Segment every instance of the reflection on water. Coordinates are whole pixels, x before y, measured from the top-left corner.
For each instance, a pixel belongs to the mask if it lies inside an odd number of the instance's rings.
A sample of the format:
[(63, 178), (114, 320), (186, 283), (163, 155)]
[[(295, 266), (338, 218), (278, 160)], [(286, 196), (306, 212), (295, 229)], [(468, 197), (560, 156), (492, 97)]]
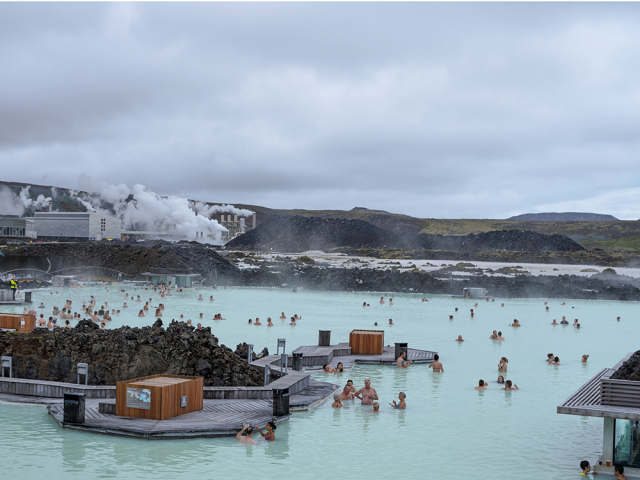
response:
[[(203, 290), (204, 295), (214, 294), (215, 304), (196, 302), (197, 290), (161, 300), (166, 306), (164, 324), (183, 313), (192, 320), (203, 309), (206, 319), (221, 311), (226, 322), (204, 321), (225, 345), (233, 346), (243, 341), (274, 352), (277, 338), (286, 338), (288, 353), (300, 345), (316, 345), (319, 329), (331, 330), (332, 343), (347, 341), (351, 330), (379, 323), (385, 331), (385, 344), (408, 341), (410, 347), (438, 350), (446, 372), (435, 373), (422, 364), (399, 370), (394, 366), (357, 366), (343, 376), (312, 374), (316, 378), (343, 386), (349, 378), (359, 390), (369, 377), (379, 396), (380, 413), (372, 413), (372, 406), (361, 406), (359, 401), (345, 401), (343, 408), (333, 409), (329, 400), (312, 411), (293, 413), (290, 421), (277, 427), (276, 442), (266, 442), (256, 435), (257, 446), (246, 446), (232, 438), (150, 441), (81, 433), (60, 429), (43, 407), (0, 405), (0, 436), (3, 442), (2, 458), (1, 480), (45, 479), (68, 480), (98, 478), (148, 480), (258, 476), (263, 480), (291, 477), (323, 479), (367, 469), (376, 479), (402, 476), (484, 480), (522, 478), (523, 471), (540, 480), (575, 478), (580, 459), (596, 460), (602, 449), (602, 419), (555, 414), (557, 405), (602, 368), (613, 366), (625, 353), (638, 349), (640, 322), (616, 322), (614, 317), (635, 318), (637, 303), (572, 301), (565, 308), (549, 300), (555, 318), (571, 310), (570, 318), (578, 317), (584, 328), (552, 327), (541, 300), (507, 300), (503, 309), (499, 303), (480, 303), (473, 320), (462, 314), (453, 322), (447, 321), (454, 308), (470, 309), (474, 302), (435, 296), (422, 303), (420, 295), (394, 295), (393, 313), (376, 302), (376, 294), (291, 292), (265, 289), (232, 289), (215, 291)], [(71, 298), (76, 305), (93, 293), (97, 300), (119, 305), (123, 295), (98, 289), (62, 290), (59, 299)], [(247, 318), (279, 317), (282, 311), (304, 317), (295, 328), (276, 322), (274, 328), (247, 327)], [(497, 382), (496, 362), (502, 356), (509, 358), (509, 378), (520, 387), (520, 391), (503, 391)], [(139, 319), (128, 311), (109, 326), (151, 324), (154, 318)], [(407, 411), (396, 411), (387, 405), (402, 391), (407, 392)], [(64, 302), (34, 291), (34, 301), (61, 307)], [(549, 366), (544, 360), (549, 351), (560, 357), (562, 366)], [(423, 432), (424, 442), (406, 442), (408, 432)], [(488, 339), (493, 329), (502, 330), (506, 340), (498, 342)], [(488, 382), (487, 391), (474, 391), (480, 377)], [(518, 329), (505, 328), (516, 317), (524, 325)], [(383, 325), (392, 314), (395, 324), (392, 329)], [(579, 362), (583, 354), (590, 354), (588, 363)], [(361, 308), (363, 300), (373, 305), (368, 309)], [(461, 333), (465, 343), (452, 341)]]

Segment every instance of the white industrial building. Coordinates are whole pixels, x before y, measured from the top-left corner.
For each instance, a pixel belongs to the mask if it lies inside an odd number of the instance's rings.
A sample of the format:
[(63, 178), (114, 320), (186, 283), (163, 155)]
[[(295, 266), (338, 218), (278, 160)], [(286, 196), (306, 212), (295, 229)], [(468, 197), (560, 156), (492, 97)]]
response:
[(121, 220), (116, 217), (94, 212), (35, 212), (33, 219), (34, 223), (33, 227), (39, 239), (85, 239), (90, 240), (113, 239), (121, 239)]

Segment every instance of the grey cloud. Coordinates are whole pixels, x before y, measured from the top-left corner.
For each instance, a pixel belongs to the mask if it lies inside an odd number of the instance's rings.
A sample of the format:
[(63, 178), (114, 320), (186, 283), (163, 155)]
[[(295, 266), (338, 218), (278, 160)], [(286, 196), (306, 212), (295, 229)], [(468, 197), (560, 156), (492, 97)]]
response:
[[(357, 205), (428, 217), (498, 217), (554, 205), (569, 205), (578, 209), (616, 208), (613, 190), (636, 187), (640, 178), (637, 127), (640, 123), (638, 4), (291, 3), (0, 4), (0, 155), (6, 180), (74, 186), (82, 172), (109, 183), (144, 184), (160, 194), (183, 194), (203, 200), (285, 207), (349, 209)], [(625, 218), (640, 218), (639, 208), (624, 210)]]

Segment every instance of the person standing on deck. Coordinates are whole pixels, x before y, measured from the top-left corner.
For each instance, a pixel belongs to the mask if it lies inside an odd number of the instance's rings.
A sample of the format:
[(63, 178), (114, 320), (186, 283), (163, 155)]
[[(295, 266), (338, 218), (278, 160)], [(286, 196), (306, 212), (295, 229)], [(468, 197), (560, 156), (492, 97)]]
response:
[(12, 293), (12, 300), (15, 301), (16, 294), (17, 290), (17, 283), (15, 279), (15, 275), (13, 275), (10, 281), (10, 286)]

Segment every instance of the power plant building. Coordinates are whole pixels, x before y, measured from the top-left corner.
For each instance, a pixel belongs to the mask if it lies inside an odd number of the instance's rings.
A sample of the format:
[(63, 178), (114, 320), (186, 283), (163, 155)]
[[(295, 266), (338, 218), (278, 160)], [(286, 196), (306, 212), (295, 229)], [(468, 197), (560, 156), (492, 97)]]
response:
[(77, 239), (90, 240), (117, 239), (121, 238), (121, 220), (116, 217), (94, 212), (36, 212), (33, 217), (34, 221), (34, 229), (39, 239)]

